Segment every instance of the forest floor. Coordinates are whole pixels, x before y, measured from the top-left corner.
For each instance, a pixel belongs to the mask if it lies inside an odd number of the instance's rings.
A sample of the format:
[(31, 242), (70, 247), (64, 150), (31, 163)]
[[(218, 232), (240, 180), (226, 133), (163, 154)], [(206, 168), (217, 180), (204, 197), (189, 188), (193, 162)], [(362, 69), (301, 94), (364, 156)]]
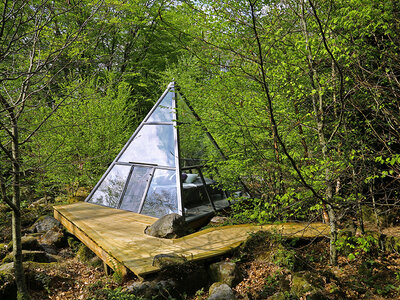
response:
[[(351, 261), (341, 255), (338, 266), (333, 267), (328, 264), (329, 258), (329, 244), (327, 240), (322, 240), (311, 244), (293, 248), (301, 266), (299, 272), (289, 269), (299, 269), (289, 262), (278, 264), (262, 257), (265, 252), (265, 245), (261, 244), (251, 249), (251, 257), (237, 262), (243, 279), (234, 289), (236, 296), (240, 299), (267, 299), (275, 293), (284, 289), (284, 285), (290, 283), (297, 272), (311, 274), (317, 283), (326, 299), (400, 299), (400, 255), (395, 253), (378, 255), (367, 255)], [(49, 277), (48, 286), (44, 289), (32, 292), (33, 299), (134, 299), (121, 292), (136, 279), (122, 283), (111, 276), (106, 276), (102, 268), (94, 267), (80, 261), (75, 257), (73, 252), (69, 249), (71, 257), (49, 269), (36, 270)], [(194, 296), (186, 297), (190, 299), (207, 299), (207, 290), (201, 290)], [(286, 299), (299, 299), (289, 295)]]
[[(324, 238), (312, 241), (298, 240), (285, 240), (280, 237), (264, 233), (260, 233), (230, 254), (219, 259), (235, 262), (243, 278), (233, 289), (237, 299), (304, 299), (314, 291), (318, 290), (319, 299), (400, 299), (400, 254), (392, 249), (381, 250), (377, 239), (373, 239), (374, 234), (364, 237), (359, 235), (351, 236), (345, 234), (340, 237), (340, 251), (339, 262), (337, 266), (329, 266), (329, 241)], [(60, 250), (60, 254), (63, 258), (61, 262), (53, 263), (43, 267), (39, 264), (34, 271), (36, 280), (41, 282), (40, 288), (35, 284), (30, 285), (32, 299), (141, 299), (124, 291), (136, 280), (133, 276), (128, 281), (124, 282), (118, 276), (106, 275), (101, 264), (94, 265), (89, 258), (84, 258), (75, 243), (75, 247), (67, 246)], [(307, 278), (306, 285), (313, 285), (308, 291), (304, 289), (302, 297), (292, 291), (297, 278)], [(194, 294), (181, 297), (188, 299), (208, 299), (208, 285)], [(0, 230), (2, 237), (9, 236), (9, 218), (3, 218)], [(400, 227), (389, 227), (384, 230), (385, 234), (400, 237)], [(280, 293), (284, 298), (273, 297)], [(28, 227), (31, 223), (27, 222), (24, 226)], [(368, 229), (374, 229), (372, 224)]]

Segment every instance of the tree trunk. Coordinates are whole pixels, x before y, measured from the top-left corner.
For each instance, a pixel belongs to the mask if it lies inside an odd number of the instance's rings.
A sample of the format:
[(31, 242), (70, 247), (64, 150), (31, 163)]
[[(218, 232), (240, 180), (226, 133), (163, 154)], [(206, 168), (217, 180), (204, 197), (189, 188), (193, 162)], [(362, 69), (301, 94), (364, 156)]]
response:
[[(329, 156), (328, 143), (325, 137), (325, 110), (322, 86), (321, 85), (319, 79), (319, 75), (315, 66), (311, 46), (309, 39), (309, 34), (306, 21), (305, 13), (306, 9), (303, 1), (302, 3), (302, 11), (300, 15), (302, 25), (302, 29), (306, 45), (307, 60), (310, 72), (309, 73), (310, 81), (311, 85), (316, 92), (317, 93), (311, 95), (314, 116), (317, 127), (317, 133), (321, 150), (322, 157), (325, 164)], [(335, 212), (331, 204), (333, 200), (333, 187), (331, 175), (332, 173), (328, 165), (325, 169), (325, 183), (326, 187), (325, 192), (325, 204), (323, 201), (323, 218), (329, 223), (330, 229), (330, 261), (332, 265), (337, 265), (337, 248), (336, 244), (337, 240), (337, 221)], [(329, 216), (328, 220), (326, 220), (326, 214)]]
[(21, 223), (20, 200), (20, 155), (18, 141), (19, 141), (18, 134), (18, 129), (16, 120), (14, 118), (12, 132), (13, 136), (12, 146), (13, 168), (13, 172), (12, 191), (13, 195), (12, 199), (13, 203), (18, 210), (13, 210), (12, 215), (12, 231), (13, 247), (14, 265), (15, 277), (17, 288), (17, 299), (26, 300), (31, 299), (26, 285), (24, 273), (22, 255), (21, 232)]
[(338, 258), (336, 242), (337, 242), (337, 235), (336, 216), (335, 211), (331, 205), (327, 205), (328, 214), (329, 216), (330, 236), (330, 261), (331, 265), (336, 266), (338, 263)]

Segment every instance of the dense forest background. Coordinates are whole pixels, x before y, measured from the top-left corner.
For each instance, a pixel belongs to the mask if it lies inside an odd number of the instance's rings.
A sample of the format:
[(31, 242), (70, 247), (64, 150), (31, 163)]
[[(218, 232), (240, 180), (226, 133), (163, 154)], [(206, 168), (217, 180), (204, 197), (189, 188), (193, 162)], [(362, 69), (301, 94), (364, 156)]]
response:
[(264, 222), (294, 220), (329, 222), (331, 230), (331, 262), (336, 264), (336, 228), (345, 220), (352, 220), (362, 227), (365, 215), (372, 216), (379, 229), (397, 221), (400, 189), (400, 66), (399, 55), (400, 5), (399, 1), (359, 0), (339, 1), (330, 0), (228, 1), (212, 0), (190, 1), (142, 0), (129, 1), (115, 0), (94, 1), (62, 0), (3, 1), (0, 5), (0, 177), (2, 199), (12, 208), (16, 219), (21, 208), (44, 196), (55, 196), (95, 184), (170, 81), (176, 81), (226, 155), (227, 161), (209, 161), (223, 169), (220, 180), (230, 189), (235, 178), (243, 178), (250, 190), (252, 198), (234, 209), (238, 221)]

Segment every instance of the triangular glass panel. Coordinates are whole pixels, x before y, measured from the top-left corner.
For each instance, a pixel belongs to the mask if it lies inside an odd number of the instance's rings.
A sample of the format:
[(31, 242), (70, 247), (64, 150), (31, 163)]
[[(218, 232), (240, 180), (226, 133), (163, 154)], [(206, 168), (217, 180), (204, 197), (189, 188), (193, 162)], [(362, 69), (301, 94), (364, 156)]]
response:
[(145, 120), (146, 123), (153, 122), (172, 122), (174, 117), (174, 110), (172, 105), (173, 95), (173, 91), (169, 90), (162, 100), (160, 101), (158, 105), (156, 105), (154, 111), (152, 111), (150, 115)]
[(167, 214), (173, 213), (177, 213), (178, 211), (177, 186), (176, 181), (176, 174), (175, 170), (169, 170), (157, 169), (155, 173), (151, 184), (148, 191), (141, 213), (147, 215), (158, 217), (161, 217)]
[(111, 207), (115, 208), (118, 206), (120, 197), (124, 189), (125, 183), (128, 177), (131, 167), (126, 165), (114, 165), (111, 169), (106, 175), (103, 180), (101, 180), (99, 185), (91, 197), (89, 202), (93, 203)]
[(145, 164), (175, 167), (175, 150), (174, 125), (151, 125), (143, 124), (139, 129), (135, 137), (131, 141), (118, 160), (118, 162), (139, 162)]

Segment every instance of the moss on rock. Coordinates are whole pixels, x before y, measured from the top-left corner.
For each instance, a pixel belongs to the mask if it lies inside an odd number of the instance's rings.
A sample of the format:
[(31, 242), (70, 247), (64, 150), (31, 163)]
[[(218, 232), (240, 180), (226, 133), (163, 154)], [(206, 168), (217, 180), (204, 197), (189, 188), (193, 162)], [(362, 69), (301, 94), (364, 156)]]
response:
[(16, 297), (16, 289), (14, 273), (13, 263), (8, 263), (0, 266), (0, 299), (12, 299)]
[(235, 286), (237, 284), (241, 281), (241, 277), (237, 267), (235, 263), (223, 261), (221, 262), (214, 263), (209, 266), (209, 273), (212, 281), (217, 282), (221, 282), (226, 284), (231, 287)]
[(95, 255), (88, 247), (83, 244), (81, 244), (76, 254), (77, 259), (81, 261), (82, 262), (86, 263), (90, 262), (90, 261)]
[(301, 296), (307, 295), (307, 299), (322, 299), (321, 292), (323, 282), (321, 280), (318, 276), (309, 272), (297, 272), (292, 275), (291, 289), (290, 293), (299, 297), (303, 297)]
[[(28, 236), (22, 236), (21, 239), (21, 245), (23, 250), (42, 250), (37, 238), (35, 236), (31, 235), (26, 235)], [(11, 242), (8, 245), (9, 252), (10, 251), (12, 251), (13, 247), (13, 241), (9, 241)]]
[[(23, 261), (29, 261), (43, 263), (48, 263), (54, 260), (49, 257), (46, 253), (47, 252), (42, 251), (22, 250), (22, 257)], [(13, 260), (13, 253), (10, 253), (6, 255), (2, 261), (3, 264), (12, 262)]]
[(0, 260), (2, 260), (8, 253), (8, 245), (6, 244), (0, 243)]

